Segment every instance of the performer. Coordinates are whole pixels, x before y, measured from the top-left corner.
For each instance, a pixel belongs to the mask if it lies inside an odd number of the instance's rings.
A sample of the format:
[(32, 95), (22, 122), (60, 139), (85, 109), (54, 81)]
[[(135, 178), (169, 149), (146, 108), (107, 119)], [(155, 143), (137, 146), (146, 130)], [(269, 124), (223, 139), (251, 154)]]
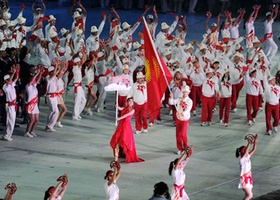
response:
[(83, 61), (78, 57), (77, 56), (74, 60), (73, 72), (74, 76), (74, 85), (73, 90), (74, 88), (74, 109), (72, 117), (73, 120), (81, 120), (82, 118), (80, 115), (84, 108), (86, 103), (86, 100), (83, 88), (82, 87), (82, 74), (81, 70)]
[(189, 86), (183, 84), (182, 89), (182, 97), (177, 99), (173, 99), (173, 95), (171, 92), (170, 95), (169, 104), (174, 105), (175, 103), (177, 109), (176, 116), (176, 142), (178, 151), (177, 154), (180, 155), (184, 152), (182, 151), (187, 148), (188, 144), (188, 140), (187, 133), (189, 124), (190, 114), (191, 109), (193, 104), (192, 100), (189, 97), (190, 90)]
[[(248, 125), (251, 125), (256, 122), (256, 118), (259, 107), (258, 102), (259, 94), (263, 95), (263, 89), (260, 80), (256, 77), (257, 75), (257, 70), (253, 67), (251, 67), (246, 73), (245, 79), (246, 81), (246, 105), (247, 113)], [(253, 107), (253, 112), (251, 111), (252, 109)]]
[(115, 120), (120, 121), (113, 136), (112, 137), (110, 143), (111, 147), (113, 148), (114, 156), (119, 155), (118, 151), (119, 151), (120, 147), (122, 149), (124, 154), (125, 154), (125, 162), (127, 163), (136, 162), (140, 162), (145, 161), (142, 159), (137, 157), (135, 144), (134, 139), (133, 132), (131, 124), (131, 119), (135, 111), (133, 108), (133, 98), (128, 98), (127, 101), (127, 106), (125, 107), (121, 107), (117, 106), (119, 110), (122, 110), (121, 116)]
[(6, 96), (6, 128), (3, 136), (2, 139), (6, 141), (13, 141), (12, 136), (15, 124), (16, 116), (17, 105), (16, 98), (16, 93), (15, 86), (17, 81), (19, 77), (19, 66), (17, 65), (18, 66), (14, 67), (11, 69), (12, 73), (11, 75), (8, 74), (4, 76), (4, 80), (5, 84), (3, 86), (3, 91), (5, 92)]
[[(266, 133), (267, 135), (271, 135), (272, 133), (272, 129), (274, 132), (278, 132), (277, 127), (278, 127), (279, 115), (279, 99), (280, 87), (277, 85), (276, 84), (275, 77), (274, 77), (270, 75), (269, 74), (268, 79), (266, 75), (265, 76), (265, 72), (263, 72), (264, 76), (264, 81), (263, 79), (264, 87), (264, 94), (266, 101), (265, 109), (266, 121)], [(273, 130), (272, 128), (271, 121), (271, 117), (273, 117)]]
[(49, 187), (47, 191), (45, 191), (45, 193), (44, 200), (61, 200), (63, 197), (66, 191), (66, 187), (68, 182), (68, 178), (66, 174), (63, 174), (65, 175), (59, 177), (59, 178), (56, 180), (60, 182), (54, 187), (54, 186)]
[(29, 117), (29, 121), (26, 128), (26, 132), (24, 136), (27, 137), (35, 137), (37, 136), (34, 131), (37, 126), (37, 124), (39, 120), (39, 116), (38, 97), (38, 92), (37, 85), (40, 81), (43, 73), (44, 73), (44, 68), (42, 68), (38, 70), (38, 72), (32, 77), (30, 77), (30, 80), (26, 87), (27, 97), (28, 97), (26, 105), (26, 112), (28, 113)]
[[(254, 135), (255, 139), (251, 142), (249, 139), (247, 146), (242, 146), (236, 149), (236, 156), (237, 158), (240, 157), (240, 162), (239, 160), (240, 166), (240, 170), (241, 168), (240, 175), (240, 182), (238, 186), (238, 188), (242, 189), (244, 191), (245, 195), (246, 196), (242, 199), (244, 200), (248, 200), (252, 199), (253, 195), (252, 191), (253, 185), (253, 181), (251, 169), (251, 161), (250, 159), (256, 150), (257, 146), (257, 140), (256, 142), (257, 136), (258, 135)], [(252, 144), (253, 146), (253, 147), (250, 151), (249, 148)]]
[(246, 33), (248, 36), (247, 35), (247, 40), (246, 47), (248, 48), (252, 47), (252, 39), (253, 39), (255, 35), (255, 31), (254, 22), (256, 20), (259, 10), (261, 6), (259, 5), (254, 5), (253, 8), (253, 10), (249, 17), (246, 20), (245, 25)]
[(45, 130), (47, 132), (52, 132), (56, 131), (54, 128), (55, 124), (56, 124), (59, 113), (58, 107), (57, 104), (58, 104), (57, 99), (57, 94), (56, 96), (57, 90), (57, 78), (56, 76), (59, 71), (58, 70), (58, 63), (55, 63), (55, 67), (51, 66), (48, 68), (49, 73), (50, 73), (48, 78), (47, 79), (47, 83), (46, 96), (49, 107), (49, 112), (47, 120), (47, 124)]
[(116, 182), (120, 176), (121, 173), (120, 170), (119, 171), (115, 165), (114, 170), (115, 171), (109, 170), (107, 171), (105, 176), (104, 179), (108, 181), (105, 183), (104, 187), (106, 194), (106, 200), (118, 200), (119, 198), (119, 189), (116, 183)]
[(213, 110), (215, 106), (216, 99), (219, 100), (219, 88), (218, 83), (214, 81), (213, 76), (213, 72), (212, 68), (208, 68), (206, 71), (206, 79), (202, 85), (202, 109), (201, 122), (201, 126), (205, 126), (207, 121), (208, 123), (208, 125), (211, 126), (211, 125)]
[(183, 153), (180, 158), (176, 158), (174, 161), (170, 162), (169, 169), (169, 175), (173, 177), (173, 189), (171, 193), (171, 200), (188, 200), (190, 199), (187, 194), (184, 188), (185, 183), (185, 179), (186, 175), (185, 175), (184, 171), (183, 171), (186, 165), (189, 160), (190, 154), (189, 155), (185, 149), (183, 152)]
[(224, 123), (224, 126), (227, 127), (229, 122), (230, 105), (231, 99), (232, 90), (232, 86), (230, 78), (229, 70), (230, 69), (226, 68), (224, 69), (224, 73), (222, 77), (220, 83), (219, 81), (220, 96), (219, 111), (219, 115), (220, 123)]
[(136, 134), (140, 134), (142, 131), (142, 127), (143, 129), (143, 133), (148, 133), (147, 113), (148, 108), (147, 107), (147, 85), (145, 79), (145, 77), (142, 72), (137, 72), (137, 77), (136, 75), (137, 80), (132, 86), (127, 96), (127, 98), (133, 97), (133, 98), (135, 105), (134, 104), (135, 112), (135, 122)]

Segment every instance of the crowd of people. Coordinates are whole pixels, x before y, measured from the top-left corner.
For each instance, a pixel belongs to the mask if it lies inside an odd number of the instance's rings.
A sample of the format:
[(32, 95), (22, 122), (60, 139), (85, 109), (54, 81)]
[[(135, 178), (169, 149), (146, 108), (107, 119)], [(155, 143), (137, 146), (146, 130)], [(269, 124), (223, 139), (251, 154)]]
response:
[[(258, 111), (264, 107), (266, 116), (266, 134), (270, 135), (278, 131), (279, 111), (280, 73), (272, 75), (274, 68), (272, 62), (278, 49), (273, 37), (272, 25), (278, 13), (278, 6), (271, 6), (270, 11), (266, 13), (263, 38), (256, 38), (254, 23), (261, 7), (255, 4), (248, 18), (244, 19), (245, 9), (239, 9), (237, 17), (233, 18), (228, 10), (224, 12), (225, 20), (220, 24), (220, 15), (209, 27), (209, 22), (212, 16), (211, 12), (206, 12), (206, 31), (201, 42), (195, 41), (186, 44), (187, 24), (185, 17), (175, 16), (174, 22), (170, 25), (165, 22), (160, 23), (160, 31), (157, 33), (158, 19), (156, 6), (147, 7), (134, 25), (122, 21), (116, 10), (112, 8), (110, 14), (103, 13), (101, 22), (99, 26), (91, 26), (89, 37), (85, 38), (85, 27), (87, 12), (81, 1), (75, 2), (70, 9), (73, 21), (70, 31), (66, 27), (56, 28), (56, 19), (54, 15), (45, 16), (46, 8), (44, 2), (34, 1), (32, 6), (33, 22), (31, 26), (25, 26), (24, 9), (24, 4), (14, 20), (8, 6), (1, 10), (0, 29), (0, 63), (1, 69), (0, 76), (1, 88), (0, 107), (2, 119), (7, 124), (2, 139), (11, 142), (17, 114), (21, 113), (27, 125), (24, 137), (32, 138), (37, 136), (35, 132), (40, 113), (40, 97), (44, 96), (49, 108), (49, 112), (45, 129), (46, 132), (55, 132), (55, 127), (63, 129), (63, 119), (67, 109), (64, 99), (69, 85), (73, 83), (74, 107), (72, 114), (72, 121), (82, 120), (82, 114), (93, 115), (92, 108), (95, 103), (97, 112), (104, 112), (106, 100), (106, 88), (112, 76), (121, 76), (125, 78), (130, 89), (118, 92), (118, 101), (115, 106), (121, 111), (116, 119), (119, 123), (110, 143), (115, 158), (124, 157), (126, 162), (140, 162), (144, 160), (137, 157), (131, 118), (135, 115), (135, 134), (144, 134), (156, 123), (162, 123), (159, 109), (156, 117), (149, 117), (147, 107), (148, 102), (147, 93), (147, 84), (145, 78), (145, 58), (143, 33), (139, 33), (140, 41), (133, 40), (133, 35), (141, 23), (146, 23), (155, 47), (173, 76), (162, 100), (162, 105), (168, 107), (176, 128), (176, 142), (179, 158), (170, 165), (169, 175), (173, 175), (174, 188), (170, 199), (189, 199), (183, 187), (184, 177), (182, 171), (189, 157), (186, 150), (188, 146), (187, 132), (190, 118), (197, 115), (197, 109), (201, 104), (201, 126), (211, 126), (213, 113), (219, 103), (219, 120), (227, 128), (230, 123), (229, 119), (230, 111), (239, 112), (237, 102), (240, 92), (245, 84), (246, 90), (246, 105), (248, 126), (256, 124)], [(115, 183), (120, 175), (120, 169), (115, 168), (107, 172), (105, 178), (108, 182), (106, 186), (108, 194), (119, 190)], [(62, 182), (47, 191), (49, 195), (48, 199), (61, 199), (66, 189)], [(248, 160), (255, 150), (247, 151), (243, 148), (239, 148), (239, 154)], [(107, 19), (110, 24), (110, 30), (105, 39), (100, 37)], [(246, 35), (239, 36), (239, 25), (245, 20)], [(245, 189), (246, 196), (250, 199), (252, 195), (250, 190)], [(246, 41), (246, 48), (241, 47), (242, 40)], [(161, 190), (159, 195), (166, 194), (166, 189)], [(97, 87), (97, 93), (92, 89), (95, 83)], [(161, 183), (155, 186), (155, 194), (159, 185), (165, 185)], [(86, 90), (82, 87), (85, 81)], [(271, 117), (275, 121), (271, 125)], [(60, 186), (63, 190), (58, 193)], [(264, 51), (261, 44), (265, 44)], [(118, 199), (117, 195), (111, 199)]]

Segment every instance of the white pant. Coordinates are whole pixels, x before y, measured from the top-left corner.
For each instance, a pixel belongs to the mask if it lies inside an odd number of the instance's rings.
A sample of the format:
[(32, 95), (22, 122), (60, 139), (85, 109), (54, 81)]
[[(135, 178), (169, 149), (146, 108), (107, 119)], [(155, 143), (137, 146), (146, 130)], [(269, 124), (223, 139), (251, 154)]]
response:
[(57, 98), (56, 97), (52, 98), (51, 99), (48, 95), (47, 98), (49, 109), (49, 113), (47, 119), (47, 127), (51, 129), (54, 127), (57, 121), (59, 114)]
[(266, 41), (266, 46), (265, 50), (267, 58), (269, 61), (270, 63), (277, 52), (278, 48), (278, 47), (274, 41), (273, 38), (267, 38)]
[(73, 114), (72, 116), (74, 117), (78, 117), (80, 115), (84, 108), (86, 104), (86, 99), (84, 91), (82, 87), (83, 86), (79, 86), (78, 88), (77, 86), (77, 93), (74, 93), (74, 109)]
[(15, 106), (10, 106), (6, 105), (6, 127), (4, 137), (7, 138), (11, 138), (11, 137), (13, 133), (14, 128), (16, 119), (16, 115)]
[(104, 88), (107, 84), (107, 78), (106, 76), (103, 76), (99, 77), (99, 82), (97, 86), (97, 87), (99, 94), (98, 100), (97, 103), (97, 107), (102, 110), (104, 109), (104, 102), (106, 98), (106, 92)]

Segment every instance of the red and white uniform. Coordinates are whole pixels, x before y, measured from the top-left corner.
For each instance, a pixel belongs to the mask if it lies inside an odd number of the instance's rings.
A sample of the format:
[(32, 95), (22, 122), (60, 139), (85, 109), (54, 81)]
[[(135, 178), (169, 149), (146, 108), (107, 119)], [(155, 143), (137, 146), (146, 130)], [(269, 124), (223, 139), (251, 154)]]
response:
[(190, 115), (191, 117), (190, 113), (193, 103), (191, 99), (188, 96), (184, 98), (174, 99), (169, 99), (169, 104), (174, 105), (176, 105), (177, 110), (176, 115), (177, 115), (176, 126), (176, 141), (177, 149), (180, 151), (182, 151), (186, 149), (188, 145), (188, 141), (187, 134), (189, 123)]
[(253, 180), (251, 170), (251, 166), (250, 155), (247, 156), (242, 158), (241, 157), (240, 162), (239, 160), (241, 170), (240, 175), (240, 182), (238, 186), (238, 188), (242, 189), (247, 188), (253, 188)]
[(27, 113), (32, 114), (37, 114), (39, 113), (38, 102), (38, 95), (37, 84), (33, 84), (35, 85), (27, 85), (26, 87), (27, 97), (28, 95), (27, 104)]
[(204, 73), (203, 70), (200, 70), (199, 72), (195, 69), (190, 75), (190, 79), (192, 82), (193, 83), (190, 95), (190, 97), (193, 101), (193, 106), (191, 111), (195, 111), (196, 109), (197, 104), (201, 103), (202, 89), (202, 85), (204, 81), (206, 78)]
[(160, 50), (164, 45), (164, 42), (167, 36), (171, 34), (175, 29), (177, 25), (178, 22), (176, 21), (175, 20), (169, 28), (168, 33), (165, 33), (161, 31), (156, 35), (155, 43), (155, 47)]
[(212, 121), (212, 116), (213, 110), (215, 106), (216, 98), (216, 94), (219, 90), (219, 87), (217, 82), (212, 78), (207, 78), (202, 85), (202, 109), (201, 122), (203, 123)]
[(141, 131), (142, 129), (147, 130), (148, 126), (147, 119), (147, 85), (145, 81), (143, 84), (140, 84), (136, 82), (136, 83), (133, 84), (127, 96), (127, 98), (133, 97), (134, 102), (135, 116), (135, 123), (136, 131)]
[(99, 37), (102, 32), (103, 29), (105, 24), (105, 20), (103, 20), (100, 24), (98, 28), (98, 34), (95, 36), (91, 34), (86, 40), (86, 43), (87, 55), (89, 55), (89, 52), (96, 51), (98, 50), (99, 46)]
[(57, 121), (57, 119), (59, 115), (59, 111), (57, 105), (58, 104), (57, 97), (57, 77), (53, 76), (55, 77), (50, 78), (49, 76), (47, 79), (47, 88), (46, 90), (47, 100), (49, 107), (49, 113), (47, 119), (47, 125), (46, 129), (53, 129)]
[(86, 87), (88, 88), (88, 92), (87, 92), (88, 94), (92, 93), (92, 87), (94, 83), (94, 69), (93, 67), (91, 68), (86, 67), (85, 71), (85, 75), (87, 82)]
[(265, 20), (264, 25), (264, 37), (266, 42), (266, 46), (265, 51), (267, 57), (270, 62), (277, 52), (278, 48), (278, 46), (277, 45), (273, 39), (272, 29), (272, 25), (274, 21), (273, 19), (269, 20), (271, 21)]
[[(171, 200), (189, 200), (189, 198), (184, 188), (185, 182), (185, 178), (186, 176), (183, 170), (183, 168), (179, 168), (177, 169), (172, 171), (173, 183), (173, 188), (171, 194)], [(181, 162), (185, 162), (187, 161), (183, 161)]]
[(104, 186), (104, 187), (106, 194), (106, 200), (119, 200), (119, 189), (115, 182), (109, 186), (108, 185), (107, 181)]
[(220, 95), (219, 112), (219, 119), (224, 121), (223, 122), (226, 124), (228, 124), (229, 120), (230, 108), (231, 99), (232, 91), (232, 85), (230, 81), (227, 79), (225, 78), (220, 81), (219, 90), (220, 88)]
[(16, 116), (16, 108), (17, 106), (16, 101), (16, 97), (15, 82), (10, 83), (12, 84), (7, 84), (7, 83), (3, 85), (3, 91), (5, 92), (6, 98), (6, 126), (5, 131), (3, 137), (8, 139), (9, 138), (12, 136), (15, 124)]
[(268, 83), (266, 76), (264, 76), (264, 99), (266, 99), (265, 111), (266, 117), (266, 127), (267, 131), (272, 131), (271, 118), (272, 117), (274, 121), (273, 122), (273, 127), (278, 127), (279, 117), (279, 102), (280, 92), (280, 88), (278, 85), (274, 85), (274, 86)]
[(0, 30), (0, 40), (2, 43), (1, 47), (0, 48), (1, 51), (5, 51), (8, 46), (9, 41), (7, 40), (9, 39), (5, 29), (4, 31), (2, 30)]
[(58, 79), (57, 80), (57, 98), (58, 104), (64, 104), (63, 96), (65, 91), (64, 90), (65, 86), (64, 82), (62, 78)]
[[(246, 99), (247, 117), (248, 121), (252, 121), (253, 118), (256, 118), (258, 110), (259, 110), (259, 94), (263, 95), (263, 88), (262, 88), (260, 80), (256, 78), (252, 78), (249, 76), (249, 72), (247, 72), (246, 75)], [(252, 113), (252, 109), (253, 107), (253, 111)]]
[(155, 34), (156, 28), (158, 24), (159, 23), (153, 22), (150, 24), (147, 23), (147, 25), (153, 40), (155, 40)]
[(85, 106), (86, 102), (86, 99), (84, 91), (82, 85), (82, 76), (81, 69), (79, 66), (75, 65), (73, 67), (73, 72), (74, 78), (73, 76), (74, 84), (74, 88), (73, 86), (74, 92), (74, 110), (72, 116), (76, 118), (78, 118), (83, 110)]
[(230, 33), (232, 40), (237, 40), (235, 39), (239, 38), (239, 24), (235, 25), (236, 26), (232, 25), (230, 28)]

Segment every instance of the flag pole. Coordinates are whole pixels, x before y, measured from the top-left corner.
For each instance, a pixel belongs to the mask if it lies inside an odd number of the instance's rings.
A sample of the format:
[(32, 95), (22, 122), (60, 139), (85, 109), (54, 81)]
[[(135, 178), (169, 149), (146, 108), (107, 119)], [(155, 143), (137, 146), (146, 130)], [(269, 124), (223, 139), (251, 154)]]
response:
[(117, 123), (118, 111), (118, 89), (116, 92), (116, 107), (115, 120), (115, 126), (117, 126), (118, 122)]

